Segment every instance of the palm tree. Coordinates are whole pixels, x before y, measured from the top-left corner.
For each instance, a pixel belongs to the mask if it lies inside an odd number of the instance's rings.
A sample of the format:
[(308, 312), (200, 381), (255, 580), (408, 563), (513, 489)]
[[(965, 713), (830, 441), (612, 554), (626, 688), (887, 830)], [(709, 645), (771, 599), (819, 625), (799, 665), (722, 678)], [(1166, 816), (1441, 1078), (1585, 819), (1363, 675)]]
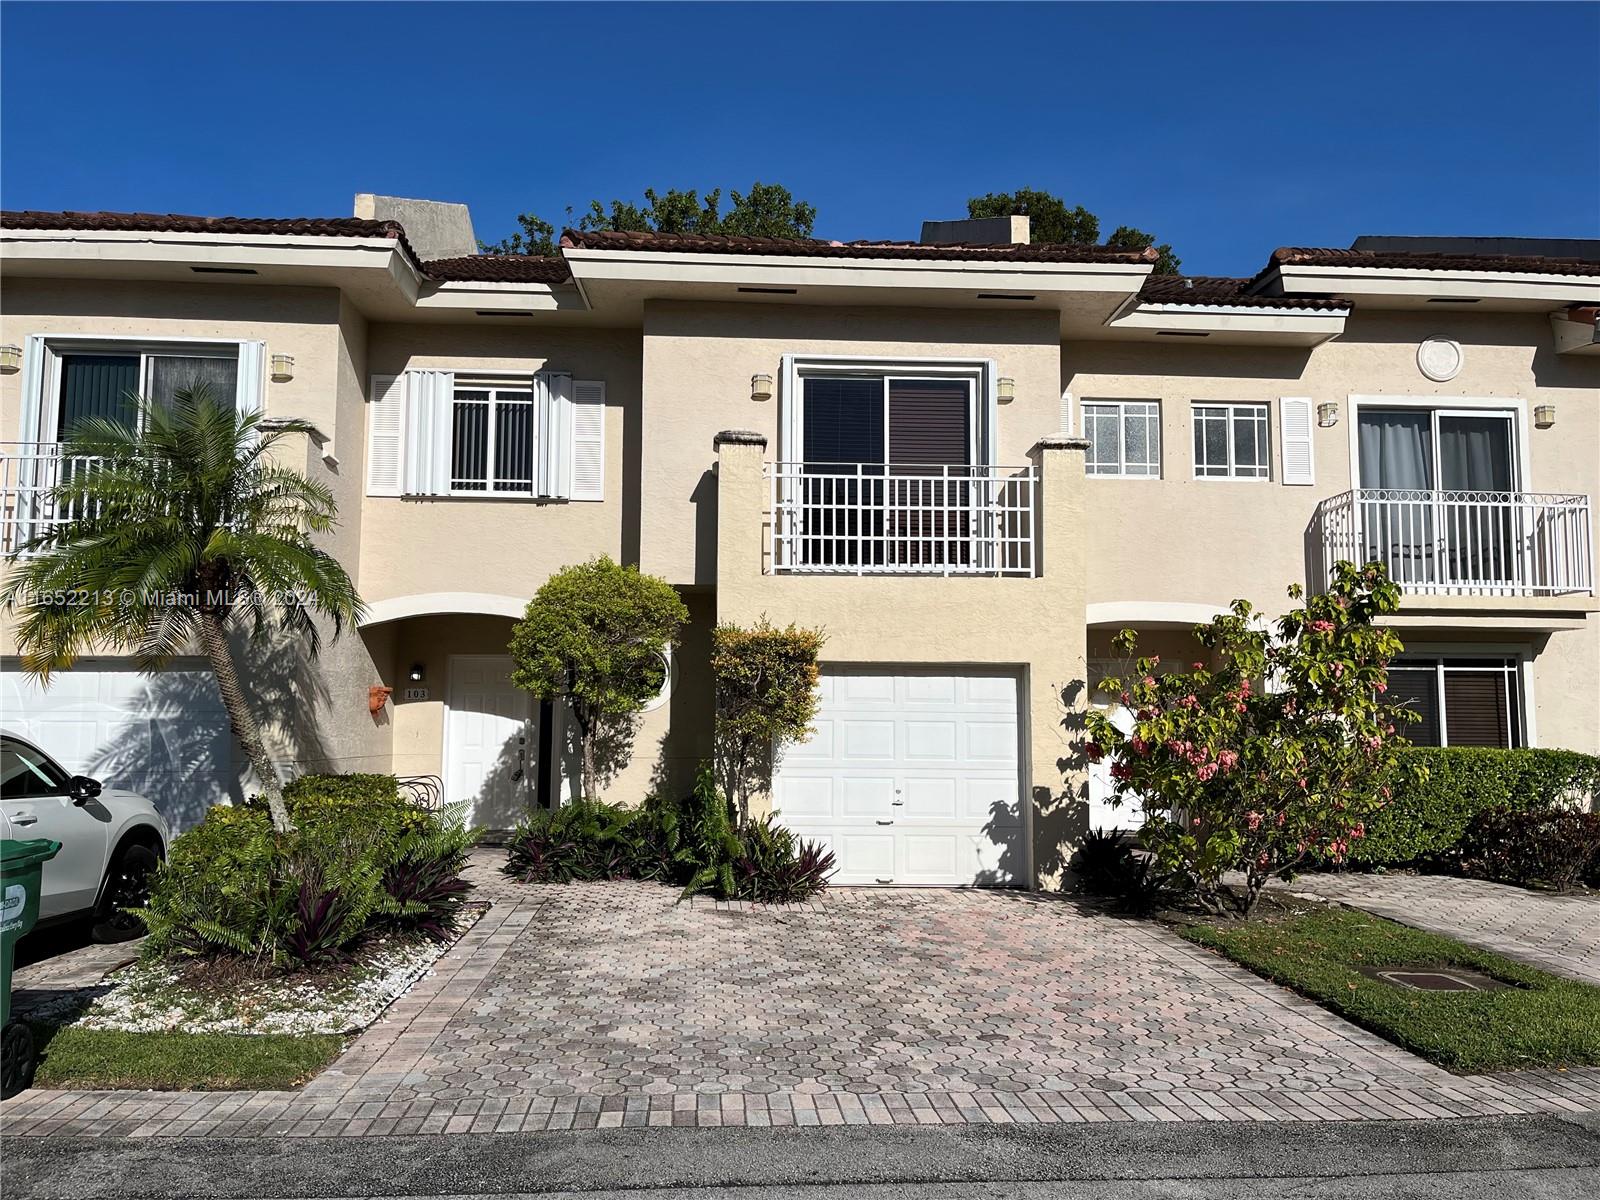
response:
[(279, 781), (250, 708), (228, 636), (237, 627), (260, 639), (272, 623), (304, 639), (312, 656), (318, 651), (317, 616), (331, 621), (335, 636), (364, 610), (346, 569), (312, 539), (335, 526), (336, 506), (330, 489), (274, 461), (274, 449), (286, 434), (312, 432), (305, 421), (279, 420), (264, 429), (258, 413), (240, 414), (200, 384), (161, 404), (134, 397), (138, 415), (132, 426), (104, 418), (85, 419), (63, 445), (61, 470), (45, 501), (58, 518), (13, 554), (0, 602), (23, 613), (16, 632), (25, 671), (44, 681), (80, 654), (101, 650), (133, 654), (144, 671), (156, 669), (198, 645), (210, 664), (233, 729), (260, 780), (277, 831), (292, 830)]

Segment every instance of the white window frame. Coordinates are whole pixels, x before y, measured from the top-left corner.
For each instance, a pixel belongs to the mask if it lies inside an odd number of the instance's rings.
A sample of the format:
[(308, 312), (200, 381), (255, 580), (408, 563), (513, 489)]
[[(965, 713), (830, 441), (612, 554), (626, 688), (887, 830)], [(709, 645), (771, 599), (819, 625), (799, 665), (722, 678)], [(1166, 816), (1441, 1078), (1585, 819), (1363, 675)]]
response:
[[(1500, 668), (1455, 668), (1485, 672), (1506, 671), (1516, 675), (1520, 711), (1516, 712), (1523, 738), (1519, 748), (1535, 748), (1539, 745), (1535, 722), (1533, 648), (1525, 644), (1483, 643), (1409, 643), (1399, 658), (1413, 660), (1432, 660), (1434, 664), (1436, 705), (1439, 716), (1440, 746), (1449, 746), (1444, 692), (1444, 665), (1451, 659), (1474, 658), (1478, 659), (1501, 658), (1508, 660), (1511, 666)], [(1405, 664), (1400, 669), (1419, 669), (1415, 664)]]
[[(538, 486), (539, 441), (538, 418), (532, 378), (522, 382), (510, 380), (475, 381), (470, 377), (457, 376), (454, 383), (450, 410), (451, 418), (447, 441), (449, 484), (447, 495), (454, 498), (516, 498), (533, 496)], [(494, 469), (497, 432), (496, 412), (501, 402), (501, 392), (524, 394), (533, 430), (529, 440), (530, 452), (530, 479), (527, 487), (515, 489), (496, 489)], [(455, 416), (462, 392), (486, 393), (488, 406), (484, 471), (484, 486), (480, 488), (457, 487), (455, 472)]]
[[(1271, 483), (1274, 477), (1273, 465), (1274, 445), (1271, 433), (1273, 406), (1270, 401), (1195, 400), (1190, 401), (1192, 477), (1197, 481), (1218, 482)], [(1203, 473), (1199, 455), (1193, 444), (1193, 436), (1200, 428), (1200, 409), (1224, 409), (1227, 414), (1227, 474)], [(1244, 412), (1250, 413), (1249, 420), (1259, 423), (1259, 430), (1265, 446), (1264, 463), (1248, 469), (1253, 472), (1259, 469), (1261, 474), (1241, 474), (1235, 458), (1234, 424)]]
[(1503, 416), (1512, 419), (1513, 492), (1529, 490), (1530, 474), (1527, 401), (1519, 398), (1451, 396), (1391, 396), (1368, 394), (1348, 394), (1347, 398), (1350, 489), (1365, 487), (1360, 480), (1359, 419), (1361, 409), (1416, 409), (1430, 412), (1435, 452), (1435, 483), (1438, 478), (1438, 425), (1440, 416), (1479, 417)]
[[(1164, 446), (1161, 404), (1160, 399), (1117, 399), (1083, 398), (1078, 405), (1080, 427), (1079, 434), (1092, 442), (1087, 451), (1085, 473), (1088, 478), (1108, 478), (1154, 480), (1162, 479)], [(1118, 452), (1117, 471), (1090, 470), (1094, 447), (1089, 428), (1090, 408), (1117, 408)], [(1127, 469), (1128, 463), (1126, 448), (1127, 409), (1132, 406), (1143, 406), (1153, 408), (1154, 412), (1141, 414), (1154, 431), (1153, 460), (1148, 464), (1155, 469), (1150, 472), (1131, 472)]]
[[(143, 335), (69, 335), (48, 335), (43, 343), (44, 361), (41, 365), (43, 376), (35, 440), (42, 445), (61, 441), (60, 412), (64, 380), (63, 357), (139, 357), (139, 395), (148, 396), (151, 357), (200, 357), (239, 360), (245, 340), (191, 337), (154, 337)], [(25, 441), (30, 431), (23, 429), (21, 435)], [(237, 396), (228, 399), (236, 404)]]

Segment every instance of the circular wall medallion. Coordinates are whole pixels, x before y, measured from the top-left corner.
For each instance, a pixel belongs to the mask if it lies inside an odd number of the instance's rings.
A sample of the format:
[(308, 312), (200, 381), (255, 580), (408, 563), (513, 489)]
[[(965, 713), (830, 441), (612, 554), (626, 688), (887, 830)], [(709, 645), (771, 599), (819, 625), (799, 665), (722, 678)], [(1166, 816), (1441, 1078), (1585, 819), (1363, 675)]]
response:
[(1464, 361), (1463, 351), (1459, 343), (1451, 339), (1437, 336), (1428, 338), (1420, 343), (1417, 352), (1418, 367), (1427, 378), (1436, 382), (1444, 382), (1455, 378), (1462, 368)]

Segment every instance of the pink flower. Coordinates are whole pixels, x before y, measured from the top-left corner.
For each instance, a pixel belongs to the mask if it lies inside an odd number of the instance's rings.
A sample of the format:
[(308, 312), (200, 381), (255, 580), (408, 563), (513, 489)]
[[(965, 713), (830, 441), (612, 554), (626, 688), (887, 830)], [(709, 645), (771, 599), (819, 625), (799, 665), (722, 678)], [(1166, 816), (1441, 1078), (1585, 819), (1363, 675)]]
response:
[(1131, 702), (1131, 697), (1130, 693), (1126, 691), (1121, 691), (1119, 698), (1120, 702), (1125, 706)]
[(1276, 821), (1276, 825), (1280, 828), (1285, 824), (1286, 818), (1286, 813), (1280, 812), (1277, 816)]
[(1089, 762), (1093, 763), (1097, 763), (1102, 760), (1104, 753), (1103, 749), (1097, 742), (1087, 742), (1084, 747), (1084, 753)]
[(1153, 655), (1150, 660), (1152, 664), (1159, 665), (1161, 660), (1159, 655)]
[(1148, 675), (1143, 678), (1142, 683), (1147, 687), (1154, 687), (1156, 684), (1156, 679), (1152, 676)]
[(1110, 769), (1110, 775), (1114, 780), (1125, 781), (1131, 777), (1131, 769), (1127, 764), (1120, 762), (1115, 762)]
[(1262, 822), (1262, 816), (1258, 812), (1252, 811), (1246, 814), (1246, 820), (1247, 828), (1252, 831), (1258, 830)]
[(1179, 702), (1182, 707), (1192, 710), (1199, 708), (1199, 702), (1197, 696), (1190, 694), (1183, 697)]
[(1257, 870), (1265, 871), (1270, 866), (1270, 857), (1264, 852), (1255, 859)]
[(1169, 739), (1166, 744), (1167, 749), (1175, 754), (1181, 755), (1186, 754), (1189, 747), (1188, 743), (1175, 739)]
[(1130, 745), (1136, 754), (1142, 757), (1149, 753), (1150, 743), (1138, 736), (1134, 736), (1130, 741)]
[(1310, 622), (1308, 628), (1315, 632), (1322, 633), (1329, 633), (1333, 631), (1334, 627), (1333, 623), (1326, 620), (1320, 619)]
[(1198, 766), (1196, 772), (1197, 778), (1203, 782), (1209, 780), (1216, 775), (1218, 768), (1216, 764), (1211, 762), (1205, 762)]
[(1202, 662), (1197, 661), (1191, 664), (1194, 671), (1203, 671), (1206, 665)]
[(1297, 777), (1298, 786), (1303, 790), (1308, 790), (1308, 783), (1306, 777)]
[(1230, 749), (1221, 751), (1217, 757), (1218, 764), (1225, 771), (1230, 771), (1235, 768), (1239, 760), (1239, 756), (1237, 752)]
[(1380, 694), (1384, 693), (1388, 690), (1387, 683), (1383, 681), (1380, 681), (1375, 684), (1375, 690)]
[(1364, 822), (1357, 822), (1352, 828), (1350, 832), (1351, 839), (1362, 839), (1365, 835)]
[(1202, 823), (1201, 818), (1195, 817), (1192, 821), (1192, 827), (1196, 828), (1200, 827)]

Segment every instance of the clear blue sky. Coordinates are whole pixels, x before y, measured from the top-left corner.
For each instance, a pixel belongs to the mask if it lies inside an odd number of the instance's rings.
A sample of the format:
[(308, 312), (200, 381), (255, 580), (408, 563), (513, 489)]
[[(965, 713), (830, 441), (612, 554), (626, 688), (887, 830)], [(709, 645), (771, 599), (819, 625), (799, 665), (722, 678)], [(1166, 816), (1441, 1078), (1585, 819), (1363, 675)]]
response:
[(962, 216), (968, 195), (1026, 185), (1055, 191), (1101, 215), (1104, 231), (1129, 222), (1171, 241), (1192, 273), (1251, 273), (1277, 244), (1343, 245), (1362, 232), (1600, 237), (1600, 4), (914, 5), (30, 4), (1, 7), (0, 199), (6, 208), (146, 210), (259, 216), (346, 215), (357, 190), (468, 202), (483, 239), (511, 232), (516, 212), (532, 209), (561, 225), (564, 207), (656, 188), (782, 182), (819, 207), (820, 236), (916, 238), (921, 219)]

